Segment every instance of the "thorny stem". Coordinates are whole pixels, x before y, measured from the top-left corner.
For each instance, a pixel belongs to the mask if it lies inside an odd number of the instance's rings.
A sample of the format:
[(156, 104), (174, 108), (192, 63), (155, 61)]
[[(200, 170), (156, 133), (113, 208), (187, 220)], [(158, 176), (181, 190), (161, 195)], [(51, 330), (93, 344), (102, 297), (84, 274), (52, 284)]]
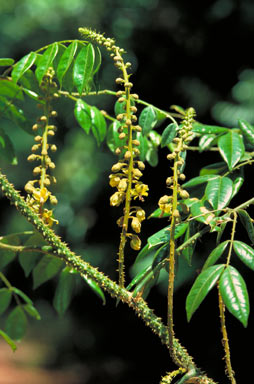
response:
[(225, 353), (226, 370), (226, 374), (227, 374), (231, 382), (231, 384), (236, 384), (236, 381), (234, 376), (234, 372), (232, 368), (230, 356), (230, 352), (229, 341), (227, 333), (225, 318), (225, 307), (221, 294), (220, 294), (218, 282), (217, 281), (218, 292), (219, 306), (220, 318), (222, 337), (222, 342)]
[[(55, 256), (63, 260), (68, 265), (80, 273), (85, 275), (98, 283), (98, 285), (112, 296), (117, 298), (134, 310), (137, 315), (142, 318), (145, 323), (154, 333), (158, 335), (162, 343), (169, 346), (168, 334), (167, 327), (162, 323), (161, 319), (157, 317), (142, 298), (135, 300), (132, 298), (130, 292), (122, 288), (109, 278), (78, 256), (73, 253), (68, 247), (41, 219), (27, 204), (25, 201), (9, 182), (5, 176), (0, 171), (0, 186), (4, 195), (14, 204), (16, 208), (35, 228), (52, 247)], [(198, 370), (192, 358), (176, 338), (173, 339), (174, 347), (178, 357), (181, 362), (182, 367), (188, 370), (194, 369)], [(202, 374), (199, 378), (204, 378), (208, 384), (216, 384), (213, 380)]]
[(232, 227), (231, 237), (230, 242), (229, 249), (228, 253), (226, 266), (229, 266), (232, 252), (234, 238), (235, 234), (235, 230), (237, 221), (237, 214), (234, 210), (233, 212), (233, 216), (234, 216)]
[(178, 172), (177, 162), (179, 159), (179, 152), (174, 160), (173, 175), (173, 192), (172, 209), (171, 224), (170, 228), (169, 255), (169, 270), (168, 293), (168, 312), (167, 321), (169, 336), (169, 343), (170, 353), (173, 360), (178, 366), (181, 366), (181, 362), (177, 358), (175, 354), (173, 342), (174, 336), (173, 313), (173, 303), (174, 285), (175, 271), (174, 273), (175, 263), (175, 234), (176, 218), (174, 214), (177, 210), (177, 195), (178, 181), (177, 170)]

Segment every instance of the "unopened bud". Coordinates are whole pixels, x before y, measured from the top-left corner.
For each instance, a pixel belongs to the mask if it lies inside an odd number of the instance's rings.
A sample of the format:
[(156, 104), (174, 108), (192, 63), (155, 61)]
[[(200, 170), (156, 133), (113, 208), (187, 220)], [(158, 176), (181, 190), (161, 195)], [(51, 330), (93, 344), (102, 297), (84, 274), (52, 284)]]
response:
[(131, 248), (138, 251), (139, 249), (140, 251), (141, 245), (141, 241), (137, 235), (133, 235), (130, 243)]

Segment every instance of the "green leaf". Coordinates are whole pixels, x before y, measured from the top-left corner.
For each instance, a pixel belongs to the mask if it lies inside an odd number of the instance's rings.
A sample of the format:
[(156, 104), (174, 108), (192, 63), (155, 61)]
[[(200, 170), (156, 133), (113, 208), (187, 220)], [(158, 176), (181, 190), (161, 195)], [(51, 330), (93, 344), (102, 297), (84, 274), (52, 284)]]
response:
[(206, 134), (202, 136), (199, 141), (199, 148), (200, 152), (207, 150), (215, 143), (216, 135), (212, 134)]
[(78, 41), (76, 40), (74, 40), (67, 48), (62, 55), (57, 67), (57, 77), (61, 87), (62, 85), (62, 81), (64, 76), (72, 63), (73, 60), (78, 46)]
[(193, 125), (192, 131), (201, 134), (216, 134), (225, 133), (229, 131), (229, 129), (224, 127), (215, 126), (211, 125), (207, 125), (196, 122)]
[(246, 139), (251, 145), (254, 145), (254, 128), (250, 123), (245, 120), (239, 120), (238, 123), (240, 129), (243, 135)]
[[(25, 252), (21, 252), (18, 256), (19, 262), (24, 271), (26, 277), (28, 277), (31, 272), (41, 257), (41, 253), (34, 251), (35, 252), (29, 251), (30, 252), (23, 251)], [(40, 235), (36, 233), (30, 237), (29, 238), (24, 244), (25, 246), (38, 247), (45, 245), (45, 242)]]
[(200, 274), (196, 279), (188, 295), (186, 300), (186, 304), (187, 320), (189, 321), (194, 313), (198, 308), (209, 292), (214, 286), (218, 280), (224, 268), (224, 265), (220, 264), (218, 265), (209, 267)]
[(37, 55), (35, 52), (31, 52), (25, 56), (20, 60), (17, 62), (13, 68), (11, 75), (14, 82), (17, 83), (18, 81), (30, 67), (34, 64), (37, 57)]
[(214, 209), (217, 210), (224, 209), (222, 208), (226, 207), (230, 200), (232, 195), (233, 185), (233, 183), (231, 179), (227, 177), (218, 177), (214, 179), (209, 181), (206, 188), (205, 193), (207, 199)]
[(76, 286), (76, 276), (73, 272), (72, 274), (72, 269), (69, 267), (65, 267), (62, 271), (59, 278), (58, 285), (57, 285), (53, 301), (53, 305), (56, 310), (61, 317), (64, 313), (65, 313), (69, 306)]
[(41, 320), (41, 317), (39, 313), (35, 307), (31, 304), (27, 304), (23, 305), (23, 308), (29, 315), (37, 320)]
[[(9, 250), (7, 250), (0, 248), (0, 270), (1, 270), (7, 265), (14, 260), (16, 256), (16, 252)], [(14, 236), (10, 239), (6, 238), (5, 237), (1, 239), (1, 243), (12, 245), (16, 245), (15, 246), (20, 244), (20, 240), (18, 236)]]
[(25, 302), (30, 305), (33, 305), (33, 302), (32, 301), (24, 292), (17, 288), (16, 287), (12, 287), (12, 291), (17, 295), (21, 297), (24, 301)]
[(94, 136), (96, 140), (98, 145), (100, 145), (103, 141), (106, 135), (106, 129), (107, 127), (105, 119), (100, 111), (94, 106), (93, 105), (90, 109), (92, 126), (92, 131)]
[(254, 271), (254, 252), (253, 248), (246, 244), (240, 241), (235, 240), (233, 243), (233, 248), (236, 254), (243, 263), (252, 270)]
[(200, 171), (200, 176), (207, 175), (217, 175), (223, 172), (225, 172), (226, 168), (225, 163), (223, 162), (219, 162), (217, 163), (211, 164), (202, 168)]
[(153, 128), (156, 125), (157, 121), (157, 116), (156, 112), (154, 108), (150, 106), (149, 106), (145, 108), (144, 108), (141, 113), (139, 117), (139, 124), (142, 128), (143, 129), (142, 132), (145, 137)]
[(252, 244), (254, 244), (254, 228), (252, 220), (247, 212), (244, 210), (239, 209), (237, 212), (238, 212), (240, 219), (247, 232), (247, 233)]
[(102, 298), (103, 305), (105, 305), (106, 301), (105, 297), (103, 292), (96, 282), (86, 276), (87, 275), (82, 274), (81, 276), (85, 281), (88, 285), (101, 300)]
[(84, 89), (90, 80), (93, 73), (93, 70), (95, 58), (95, 53), (92, 44), (88, 44), (88, 45), (82, 48), (79, 53), (74, 63), (73, 76), (73, 80), (76, 87), (80, 95), (81, 95)]
[(16, 306), (11, 312), (8, 316), (6, 320), (5, 330), (9, 337), (14, 340), (18, 340), (17, 341), (22, 339), (26, 332), (27, 326), (27, 319), (25, 314), (23, 310), (20, 306)]
[(101, 65), (102, 59), (100, 48), (97, 45), (94, 50), (95, 50), (95, 58), (94, 62), (93, 75), (95, 75), (99, 70)]
[(202, 269), (203, 270), (204, 270), (213, 265), (214, 265), (224, 252), (226, 249), (230, 241), (228, 240), (225, 241), (221, 243), (215, 248), (213, 250), (209, 255)]
[(213, 180), (219, 177), (218, 175), (208, 174), (205, 175), (196, 177), (195, 177), (191, 179), (182, 185), (184, 189), (185, 188), (190, 188), (195, 187), (199, 185), (204, 184), (211, 180)]
[(5, 312), (5, 311), (9, 306), (12, 298), (12, 294), (10, 290), (7, 288), (1, 288), (0, 291), (0, 315)]
[[(169, 241), (170, 237), (170, 226), (167, 226), (154, 234), (148, 238), (148, 240), (149, 248), (154, 247), (160, 244), (162, 244)], [(176, 239), (183, 235), (186, 230), (188, 226), (188, 223), (179, 223), (181, 224), (177, 224), (175, 228), (175, 239)]]
[[(194, 252), (196, 243), (196, 241), (193, 241), (188, 247), (184, 248), (182, 252), (181, 253), (189, 265), (190, 266), (191, 266), (192, 256)], [(188, 223), (188, 225), (187, 230), (186, 230), (183, 242), (185, 243), (188, 240), (195, 234), (197, 230), (197, 226), (195, 222), (193, 221), (192, 221)]]
[(140, 272), (135, 276), (126, 288), (126, 290), (128, 290), (130, 291), (133, 287), (141, 282), (152, 270), (152, 266), (150, 265), (148, 266), (147, 266)]
[(40, 85), (42, 81), (49, 68), (50, 67), (51, 67), (54, 60), (57, 54), (58, 50), (58, 44), (55, 42), (49, 46), (40, 58), (36, 63), (37, 67), (35, 73), (37, 79), (39, 83)]
[(151, 289), (156, 283), (158, 280), (158, 276), (159, 278), (160, 271), (158, 272), (153, 270), (146, 274), (143, 278), (136, 286), (132, 294), (133, 299), (134, 298), (139, 294), (141, 294), (144, 300), (145, 300), (149, 293)]
[(195, 220), (206, 224), (212, 225), (214, 221), (216, 218), (214, 214), (207, 209), (201, 201), (196, 201), (198, 202), (194, 203), (190, 206), (191, 212), (192, 215)]
[(177, 125), (176, 123), (172, 123), (168, 125), (164, 130), (161, 137), (161, 146), (162, 148), (166, 146), (171, 143), (173, 139), (174, 139), (176, 135), (176, 131)]
[(249, 300), (247, 288), (244, 280), (238, 271), (232, 266), (228, 266), (221, 275), (219, 283), (219, 289), (224, 303), (229, 312), (234, 316), (242, 323), (244, 327), (247, 327), (249, 312)]
[(13, 340), (2, 330), (0, 330), (0, 334), (3, 338), (9, 345), (13, 351), (14, 352), (17, 348), (17, 347)]
[(165, 244), (164, 244), (156, 251), (153, 260), (152, 267), (153, 271), (157, 266), (160, 263), (169, 256), (169, 244), (167, 243)]
[(16, 156), (15, 153), (13, 144), (9, 137), (6, 134), (2, 128), (0, 128), (0, 154), (12, 165), (17, 165), (18, 161)]
[(158, 148), (153, 145), (153, 144), (148, 141), (147, 142), (148, 146), (145, 158), (149, 164), (150, 165), (153, 167), (156, 167), (158, 164), (159, 159), (158, 158)]
[(59, 259), (55, 257), (48, 255), (44, 255), (39, 262), (33, 270), (33, 288), (35, 289), (39, 287), (39, 286), (55, 276), (60, 270), (62, 268), (63, 262)]
[(0, 61), (0, 66), (10, 66), (15, 62), (14, 59), (10, 58), (1, 58)]
[(22, 101), (24, 100), (23, 94), (21, 89), (18, 85), (11, 81), (6, 79), (1, 79), (0, 77), (0, 95), (4, 97), (6, 97), (10, 99), (18, 99)]
[(121, 125), (118, 121), (114, 121), (109, 127), (107, 133), (107, 144), (110, 150), (114, 153), (117, 147), (118, 148), (120, 147), (124, 144), (123, 143), (121, 139), (119, 139), (119, 134), (118, 130)]
[(228, 133), (222, 136), (218, 139), (218, 147), (221, 155), (225, 162), (227, 163), (229, 170), (232, 170), (233, 168), (239, 161), (243, 155), (245, 150), (244, 149), (244, 145), (241, 136), (237, 133), (233, 131), (229, 131)]
[(144, 162), (146, 160), (146, 156), (148, 149), (148, 140), (147, 138), (143, 136), (142, 132), (137, 132), (136, 138), (140, 143), (139, 148), (140, 154), (139, 156), (140, 160)]
[(81, 99), (78, 99), (75, 104), (74, 110), (74, 114), (76, 119), (81, 127), (82, 127), (87, 134), (89, 134), (92, 123), (91, 116), (91, 110), (90, 112), (91, 107)]
[(244, 178), (243, 176), (240, 176), (236, 177), (233, 181), (233, 187), (231, 199), (238, 193), (240, 189), (244, 182)]
[(134, 264), (136, 264), (145, 258), (150, 256), (154, 254), (156, 252), (155, 247), (149, 247), (149, 243), (147, 243), (140, 251), (137, 256), (135, 261)]

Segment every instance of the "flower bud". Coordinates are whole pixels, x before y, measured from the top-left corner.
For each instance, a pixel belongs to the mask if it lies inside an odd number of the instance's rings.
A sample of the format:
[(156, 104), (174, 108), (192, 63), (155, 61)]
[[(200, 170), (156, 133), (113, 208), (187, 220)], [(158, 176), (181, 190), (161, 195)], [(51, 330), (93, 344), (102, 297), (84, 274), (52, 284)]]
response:
[(137, 217), (134, 217), (132, 220), (131, 225), (132, 229), (137, 233), (140, 233), (141, 229), (141, 224)]
[(28, 156), (27, 160), (30, 162), (31, 161), (35, 161), (37, 159), (37, 155), (33, 154), (32, 154)]
[(118, 206), (124, 201), (125, 197), (125, 193), (121, 192), (115, 192), (110, 198), (110, 205), (113, 206)]
[(127, 187), (127, 180), (128, 179), (125, 178), (121, 179), (119, 183), (117, 188), (119, 192), (123, 192), (126, 191)]
[(138, 251), (139, 250), (141, 249), (141, 241), (137, 235), (133, 235), (130, 243), (131, 248)]
[(135, 178), (139, 178), (143, 175), (141, 171), (139, 169), (135, 168), (133, 170), (133, 174)]
[(142, 161), (138, 161), (137, 163), (138, 167), (140, 170), (144, 170), (145, 169), (145, 165)]
[(141, 221), (145, 220), (145, 211), (142, 209), (138, 209), (136, 213), (137, 220), (138, 219), (141, 223)]
[(122, 169), (125, 164), (123, 163), (119, 163), (119, 162), (115, 164), (114, 164), (111, 169), (113, 173), (114, 172), (118, 172)]
[(124, 153), (124, 158), (125, 160), (129, 160), (131, 157), (131, 152), (130, 151), (126, 151), (125, 155)]
[(117, 187), (120, 181), (120, 177), (114, 175), (110, 175), (109, 177), (110, 179), (109, 183), (111, 187)]
[(56, 197), (52, 195), (50, 197), (50, 203), (53, 205), (57, 205), (58, 201)]
[(41, 168), (39, 167), (35, 167), (33, 170), (33, 174), (36, 175), (40, 174), (41, 172)]

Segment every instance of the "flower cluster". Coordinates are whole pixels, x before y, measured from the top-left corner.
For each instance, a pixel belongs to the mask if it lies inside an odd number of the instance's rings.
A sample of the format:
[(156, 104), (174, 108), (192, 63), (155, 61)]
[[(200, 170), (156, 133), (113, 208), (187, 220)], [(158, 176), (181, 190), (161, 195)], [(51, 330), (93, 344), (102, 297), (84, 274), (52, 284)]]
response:
[[(184, 181), (186, 177), (182, 170), (184, 167), (185, 160), (180, 154), (185, 151), (187, 147), (187, 143), (192, 139), (192, 125), (194, 120), (195, 112), (193, 108), (188, 108), (185, 113), (185, 116), (182, 122), (181, 127), (178, 132), (178, 136), (173, 139), (174, 144), (174, 148), (173, 152), (167, 155), (167, 160), (173, 160), (174, 164), (172, 168), (173, 172), (173, 176), (167, 178), (166, 183), (167, 187), (175, 191), (177, 196), (178, 196), (183, 200), (189, 198), (189, 193), (181, 187), (177, 180)], [(165, 195), (161, 197), (158, 203), (161, 212), (167, 214), (172, 215), (176, 218), (176, 222), (180, 220), (180, 213), (178, 209), (174, 206), (173, 201), (173, 195)], [(184, 206), (185, 210), (188, 207)]]
[(51, 108), (51, 103), (52, 99), (55, 95), (55, 91), (57, 86), (53, 80), (54, 72), (52, 68), (50, 68), (44, 77), (41, 86), (43, 92), (42, 103), (38, 104), (38, 108), (43, 108), (43, 113), (37, 120), (32, 129), (36, 134), (34, 137), (35, 144), (31, 148), (32, 153), (27, 158), (28, 162), (39, 161), (39, 165), (34, 166), (33, 172), (35, 179), (28, 181), (25, 186), (25, 189), (28, 194), (27, 199), (28, 204), (32, 207), (34, 211), (40, 215), (43, 220), (47, 225), (51, 226), (58, 221), (54, 219), (52, 210), (46, 209), (43, 205), (49, 200), (52, 205), (57, 205), (57, 199), (48, 189), (49, 186), (56, 183), (56, 178), (49, 173), (55, 168), (55, 164), (49, 155), (49, 151), (54, 152), (57, 150), (56, 144), (48, 144), (48, 137), (54, 137), (56, 130), (56, 126), (50, 123), (50, 119), (57, 116), (57, 112)]

